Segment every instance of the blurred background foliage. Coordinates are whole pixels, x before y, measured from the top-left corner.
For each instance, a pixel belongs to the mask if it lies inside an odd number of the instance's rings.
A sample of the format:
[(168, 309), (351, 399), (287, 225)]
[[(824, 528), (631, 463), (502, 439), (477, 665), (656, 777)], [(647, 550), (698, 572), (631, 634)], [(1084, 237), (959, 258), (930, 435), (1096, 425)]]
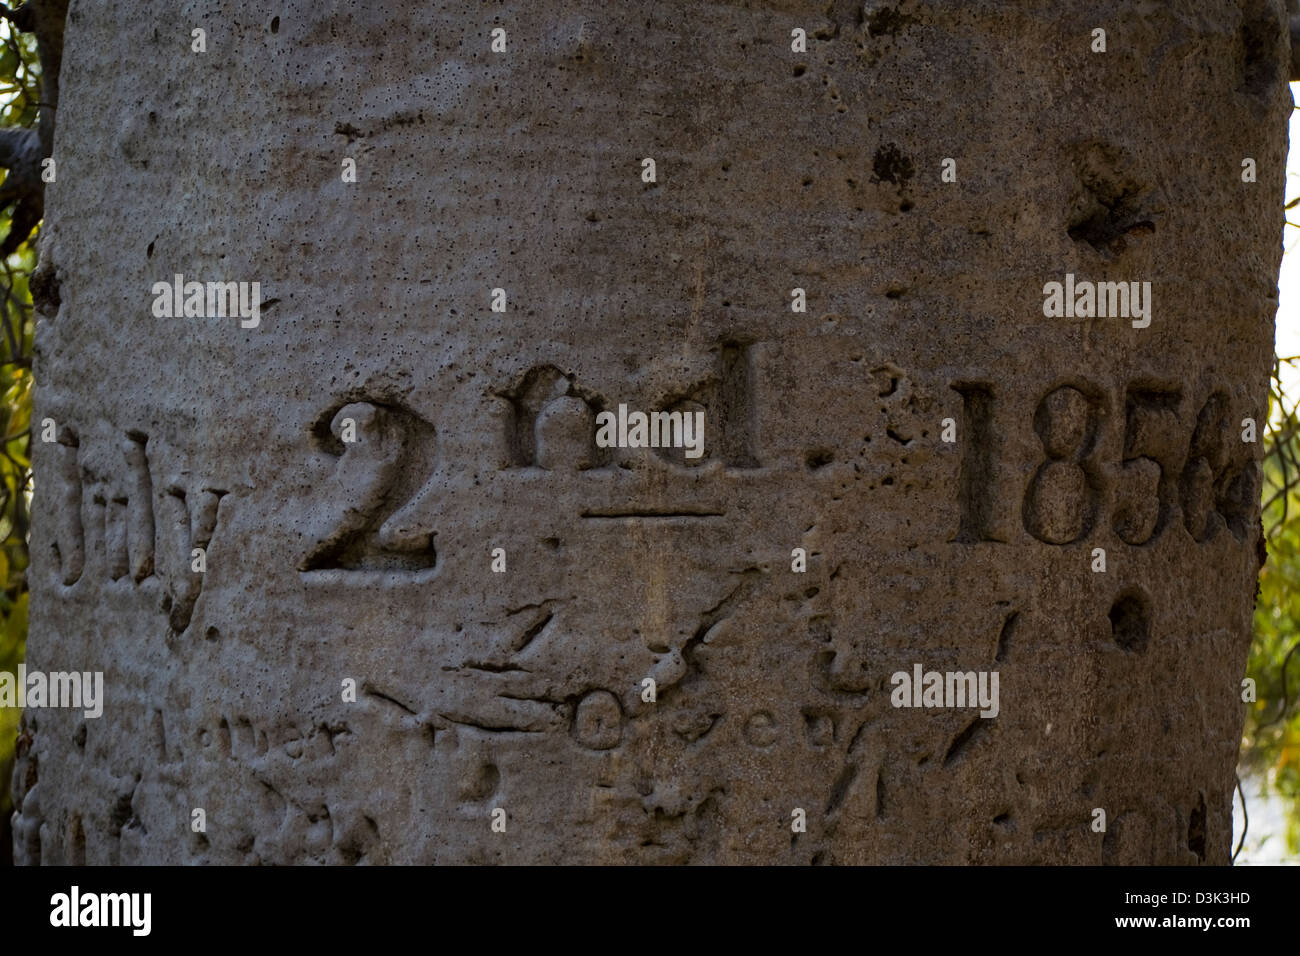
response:
[(1283, 380), (1295, 380), (1284, 368), (1294, 368), (1300, 357), (1279, 357), (1275, 364), (1264, 444), (1262, 521), (1269, 555), (1259, 577), (1259, 593), (1254, 616), (1254, 634), (1246, 675), (1255, 681), (1257, 700), (1248, 706), (1240, 758), (1241, 772), (1257, 778), (1285, 802), (1286, 830), (1277, 837), (1285, 840), (1290, 856), (1300, 854), (1300, 707), (1295, 706), (1300, 692), (1300, 431), (1297, 396), (1287, 395)]
[[(0, 355), (4, 356), (0, 369), (0, 671), (15, 672), (24, 655), (27, 626), (28, 588), (27, 583), (29, 506), (32, 487), (29, 461), (34, 319), (28, 278), (36, 266), (36, 231), (0, 265)], [(0, 127), (35, 128), (39, 95), (39, 68), (34, 37), (12, 29), (7, 21), (0, 20)], [(10, 776), (20, 713), (16, 708), (0, 708), (0, 861), (8, 861), (10, 854), (9, 818), (11, 809)], [(13, 205), (0, 210), (0, 238), (10, 234)]]

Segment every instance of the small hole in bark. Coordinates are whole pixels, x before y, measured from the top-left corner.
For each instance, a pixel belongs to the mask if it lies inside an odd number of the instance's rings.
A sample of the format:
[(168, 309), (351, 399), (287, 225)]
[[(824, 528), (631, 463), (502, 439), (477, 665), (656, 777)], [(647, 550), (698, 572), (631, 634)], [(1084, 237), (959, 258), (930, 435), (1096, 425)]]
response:
[(1138, 652), (1144, 650), (1149, 640), (1150, 624), (1145, 603), (1139, 594), (1129, 593), (1118, 598), (1109, 612), (1113, 638), (1120, 647), (1127, 651)]

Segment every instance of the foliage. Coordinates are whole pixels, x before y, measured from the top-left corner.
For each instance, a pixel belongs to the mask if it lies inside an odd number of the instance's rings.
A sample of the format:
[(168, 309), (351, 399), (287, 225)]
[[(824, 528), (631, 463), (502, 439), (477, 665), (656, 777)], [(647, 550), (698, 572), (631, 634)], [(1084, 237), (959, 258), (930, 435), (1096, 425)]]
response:
[(1264, 436), (1263, 491), (1263, 524), (1269, 555), (1260, 575), (1254, 622), (1254, 635), (1246, 675), (1256, 682), (1257, 701), (1248, 708), (1241, 757), (1242, 770), (1263, 778), (1288, 804), (1286, 841), (1290, 854), (1300, 853), (1300, 707), (1295, 706), (1300, 693), (1300, 548), (1300, 419), (1296, 400), (1285, 393), (1280, 369), (1300, 359), (1279, 359), (1275, 367), (1268, 425)]
[[(27, 622), (28, 531), (31, 476), (29, 461), (33, 340), (34, 324), (28, 278), (36, 265), (35, 233), (0, 265), (0, 367), (0, 671), (14, 672), (24, 657)], [(0, 20), (0, 127), (34, 127), (39, 97), (39, 73), (35, 43), (30, 34), (22, 34)], [(9, 779), (19, 715), (15, 708), (0, 709), (0, 839), (8, 843)], [(9, 235), (13, 206), (0, 210), (0, 236)]]

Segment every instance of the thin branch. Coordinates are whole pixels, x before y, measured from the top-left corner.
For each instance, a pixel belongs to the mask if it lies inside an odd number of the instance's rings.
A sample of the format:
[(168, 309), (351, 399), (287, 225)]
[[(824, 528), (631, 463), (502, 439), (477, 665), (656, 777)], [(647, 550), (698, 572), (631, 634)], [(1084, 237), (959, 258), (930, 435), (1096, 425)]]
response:
[(1259, 732), (1282, 720), (1290, 706), (1291, 697), (1287, 683), (1287, 672), (1291, 658), (1300, 648), (1300, 641), (1297, 641), (1289, 651), (1284, 659), (1281, 670), (1281, 680), (1283, 695), (1282, 707), (1274, 718), (1257, 726), (1255, 732)]
[(4, 308), (0, 309), (5, 335), (8, 341), (12, 361), (18, 361), (20, 357), (20, 351), (11, 326), (9, 312), (9, 304), (11, 300), (10, 286), (4, 285)]
[(1249, 825), (1249, 820), (1244, 791), (1241, 781), (1240, 776), (1236, 776), (1237, 791), (1240, 797), (1242, 809), (1243, 823), (1243, 828), (1240, 838), (1231, 858), (1231, 862), (1235, 864), (1237, 857), (1243, 848)]

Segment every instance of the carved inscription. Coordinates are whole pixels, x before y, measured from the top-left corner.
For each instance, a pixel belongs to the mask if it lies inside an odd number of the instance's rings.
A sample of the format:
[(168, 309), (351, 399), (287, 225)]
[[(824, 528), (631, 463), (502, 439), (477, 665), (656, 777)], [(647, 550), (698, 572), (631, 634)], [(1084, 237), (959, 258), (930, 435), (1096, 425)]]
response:
[(1210, 540), (1225, 525), (1238, 540), (1246, 533), (1258, 496), (1255, 471), (1233, 456), (1231, 451), (1234, 441), (1240, 447), (1226, 394), (1217, 391), (1207, 399), (1198, 413), (1185, 468), (1180, 480), (1181, 501), (1186, 529), (1198, 541)]
[(692, 386), (662, 402), (657, 411), (691, 414), (704, 411), (707, 437), (702, 457), (687, 458), (682, 448), (666, 447), (655, 450), (662, 459), (683, 466), (697, 466), (711, 460), (721, 460), (727, 468), (750, 469), (760, 467), (757, 445), (757, 403), (753, 345), (736, 341), (726, 341), (719, 346), (716, 373), (707, 380)]
[(55, 459), (53, 471), (56, 499), (55, 504), (56, 522), (52, 547), (55, 566), (59, 569), (61, 583), (66, 586), (74, 585), (81, 576), (85, 565), (85, 539), (81, 514), (82, 482), (78, 456), (79, 443), (76, 430), (66, 425), (61, 431), (59, 442), (53, 446), (52, 453)]
[(1045, 459), (1035, 471), (1025, 495), (1023, 513), (1025, 527), (1038, 539), (1053, 544), (1067, 544), (1082, 538), (1091, 530), (1097, 512), (1099, 483), (1096, 465), (1089, 459), (1096, 444), (1097, 424), (1097, 402), (1073, 386), (1063, 386), (1052, 391), (1040, 401), (1034, 417), (1034, 429), (1042, 443)]
[[(192, 495), (180, 481), (171, 482), (163, 495), (155, 497), (146, 435), (132, 430), (118, 442), (121, 466), (113, 470), (114, 454), (88, 455), (73, 425), (64, 425), (59, 443), (52, 449), (56, 463), (52, 473), (56, 517), (51, 548), (59, 581), (68, 588), (87, 578), (88, 554), (94, 556), (92, 567), (101, 567), (103, 579), (139, 586), (151, 577), (161, 577), (164, 587), (163, 607), (175, 632), (186, 630), (203, 585), (207, 550), (218, 523), (218, 506), (227, 491), (203, 486)], [(165, 560), (159, 565), (157, 548), (161, 525)], [(205, 553), (196, 558), (195, 549)]]
[(1179, 448), (1180, 428), (1177, 414), (1182, 395), (1179, 390), (1130, 386), (1126, 400), (1123, 460), (1117, 488), (1118, 505), (1113, 518), (1114, 532), (1128, 544), (1141, 545), (1152, 539), (1164, 529), (1174, 501), (1177, 470), (1183, 456)]
[(991, 534), (994, 438), (991, 426), (992, 394), (989, 385), (963, 383), (952, 386), (963, 398), (962, 432), (970, 448), (962, 458), (959, 479), (959, 495), (960, 517), (958, 533), (954, 540), (963, 543), (998, 540)]
[(595, 446), (595, 417), (605, 404), (598, 396), (577, 384), (572, 375), (567, 375), (551, 364), (531, 368), (516, 386), (496, 394), (509, 402), (511, 409), (506, 440), (512, 462), (517, 467), (535, 467), (547, 470), (567, 468), (584, 470), (608, 463), (608, 452)]
[[(1031, 422), (1043, 452), (1025, 488), (1020, 517), (1025, 530), (1039, 541), (1062, 546), (1083, 540), (1095, 531), (1109, 496), (1108, 518), (1112, 530), (1125, 544), (1142, 545), (1155, 541), (1181, 511), (1182, 525), (1197, 542), (1209, 541), (1225, 528), (1239, 542), (1249, 533), (1258, 497), (1258, 471), (1248, 447), (1240, 440), (1227, 394), (1216, 390), (1205, 399), (1191, 424), (1184, 416), (1184, 397), (1177, 387), (1134, 383), (1125, 390), (1121, 460), (1109, 464), (1099, 459), (1105, 418), (1103, 391), (1085, 382), (1057, 386), (1040, 399)], [(994, 503), (1001, 500), (990, 456), (996, 437), (994, 392), (990, 386), (959, 383), (951, 387), (963, 397), (964, 436), (958, 479), (958, 530), (952, 541), (962, 543), (997, 540), (991, 533)]]
[(128, 468), (129, 482), (125, 511), (125, 550), (132, 579), (138, 583), (152, 574), (154, 569), (155, 530), (153, 506), (153, 491), (146, 449), (148, 437), (133, 431), (120, 446)]
[(164, 497), (166, 535), (179, 564), (169, 588), (169, 624), (175, 632), (180, 633), (187, 629), (203, 585), (206, 561), (205, 554), (217, 524), (220, 502), (227, 492), (219, 489), (204, 489), (191, 497), (178, 485), (171, 485)]
[(426, 529), (424, 516), (434, 491), (428, 480), (433, 466), (434, 427), (408, 408), (375, 402), (355, 402), (343, 405), (318, 422), (314, 434), (328, 453), (338, 458), (324, 493), (326, 525), (298, 567), (305, 572), (326, 569), (363, 570), (417, 570), (435, 566), (434, 533)]

